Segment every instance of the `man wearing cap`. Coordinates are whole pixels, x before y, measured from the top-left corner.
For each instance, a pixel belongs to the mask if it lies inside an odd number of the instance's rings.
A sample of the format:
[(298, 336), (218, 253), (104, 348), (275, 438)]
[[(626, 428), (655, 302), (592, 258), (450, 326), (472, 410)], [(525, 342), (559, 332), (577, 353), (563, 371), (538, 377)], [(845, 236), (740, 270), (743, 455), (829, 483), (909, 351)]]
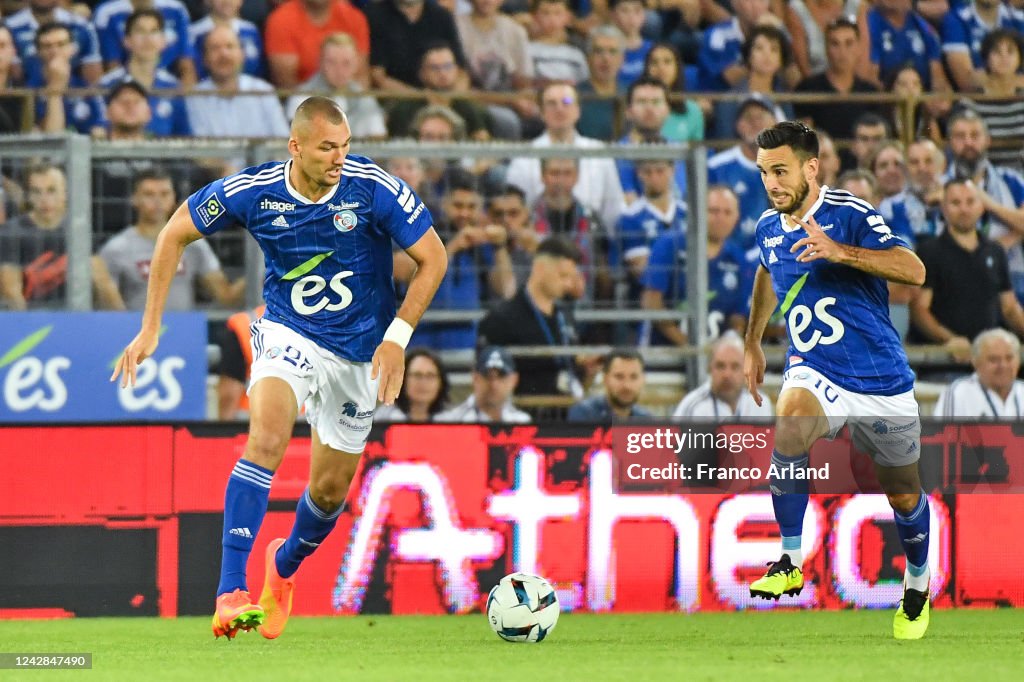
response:
[(435, 422), (465, 423), (531, 423), (531, 416), (513, 406), (511, 396), (519, 379), (512, 356), (506, 349), (496, 346), (486, 347), (479, 355), (473, 377), (473, 392), (466, 401), (451, 409), (442, 412), (436, 415)]
[(768, 196), (764, 190), (756, 160), (758, 147), (756, 139), (761, 130), (772, 127), (780, 120), (774, 103), (762, 94), (752, 93), (742, 101), (737, 111), (735, 132), (741, 143), (712, 156), (708, 162), (708, 185), (722, 185), (732, 188), (739, 202), (740, 216), (739, 229), (732, 232), (730, 240), (745, 252), (754, 247), (754, 231), (758, 220), (763, 212), (769, 209)]
[(608, 424), (615, 420), (628, 419), (634, 417), (646, 418), (653, 416), (649, 411), (637, 405), (645, 384), (644, 364), (641, 355), (637, 351), (630, 349), (617, 349), (608, 354), (604, 361), (603, 373), (604, 395), (594, 396), (578, 402), (571, 406), (568, 413), (568, 422), (588, 422)]

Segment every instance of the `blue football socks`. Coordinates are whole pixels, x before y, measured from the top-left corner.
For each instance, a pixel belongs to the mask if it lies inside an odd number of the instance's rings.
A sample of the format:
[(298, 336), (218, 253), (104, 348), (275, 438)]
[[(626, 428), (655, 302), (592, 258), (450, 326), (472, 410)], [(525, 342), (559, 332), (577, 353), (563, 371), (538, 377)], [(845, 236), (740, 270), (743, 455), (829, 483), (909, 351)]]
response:
[(782, 539), (782, 554), (788, 554), (793, 565), (797, 567), (802, 567), (802, 558), (801, 541), (803, 521), (809, 497), (809, 486), (806, 476), (806, 468), (809, 460), (807, 452), (793, 457), (788, 457), (773, 450), (771, 457), (772, 470), (769, 479), (775, 516), (780, 528)]
[(322, 541), (328, 536), (335, 526), (338, 518), (345, 507), (344, 503), (332, 512), (325, 512), (314, 503), (307, 488), (297, 504), (295, 521), (289, 536), (276, 555), (276, 565), (279, 576), (289, 578), (295, 573), (304, 559), (313, 553)]
[(894, 509), (894, 516), (897, 529), (906, 557), (905, 583), (907, 587), (923, 592), (928, 592), (929, 584), (928, 558), (930, 529), (930, 510), (927, 495), (922, 491), (916, 506), (909, 514), (904, 515)]
[(225, 496), (221, 573), (220, 581), (217, 590), (217, 596), (239, 589), (247, 590), (246, 575), (247, 562), (260, 527), (266, 513), (273, 472), (241, 458), (236, 464), (229, 478)]

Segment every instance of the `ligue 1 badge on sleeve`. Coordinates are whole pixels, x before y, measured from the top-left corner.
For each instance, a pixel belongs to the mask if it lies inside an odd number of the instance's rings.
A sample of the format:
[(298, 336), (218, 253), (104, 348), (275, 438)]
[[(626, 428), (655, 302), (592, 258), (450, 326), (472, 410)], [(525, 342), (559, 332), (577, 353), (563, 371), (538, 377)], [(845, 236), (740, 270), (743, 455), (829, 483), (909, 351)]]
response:
[(342, 210), (334, 215), (333, 220), (335, 228), (339, 231), (344, 233), (349, 231), (356, 227), (358, 221), (355, 213), (350, 210)]

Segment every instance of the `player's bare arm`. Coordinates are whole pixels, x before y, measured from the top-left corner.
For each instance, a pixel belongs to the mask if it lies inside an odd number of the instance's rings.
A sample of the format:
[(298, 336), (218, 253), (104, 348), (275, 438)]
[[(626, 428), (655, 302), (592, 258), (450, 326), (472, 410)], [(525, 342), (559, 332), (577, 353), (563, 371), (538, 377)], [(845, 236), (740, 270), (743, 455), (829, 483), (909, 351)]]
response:
[[(395, 323), (407, 332), (404, 341), (408, 343), (408, 338), (433, 298), (447, 270), (448, 258), (445, 248), (435, 230), (431, 228), (405, 252), (416, 262), (416, 270), (412, 277), (405, 299), (397, 314)], [(404, 345), (386, 336), (377, 348), (372, 359), (372, 379), (379, 377), (378, 400), (387, 405), (393, 404), (399, 393), (403, 382), (404, 368)]]
[(923, 285), (925, 278), (925, 267), (915, 253), (908, 249), (900, 246), (881, 250), (875, 250), (836, 242), (826, 235), (812, 215), (806, 222), (791, 216), (793, 220), (804, 228), (808, 236), (796, 242), (790, 249), (794, 253), (803, 249), (796, 260), (803, 263), (824, 259), (830, 262), (849, 266), (896, 283), (918, 286)]
[(763, 266), (759, 266), (755, 276), (750, 313), (745, 339), (744, 370), (748, 389), (756, 404), (760, 407), (762, 400), (758, 388), (763, 381), (766, 367), (766, 359), (761, 344), (762, 337), (777, 303), (777, 297), (772, 287), (770, 272)]
[(168, 293), (184, 250), (187, 245), (203, 237), (194, 224), (186, 203), (182, 203), (158, 235), (151, 264), (146, 303), (140, 332), (125, 349), (109, 381), (115, 381), (120, 374), (122, 387), (135, 384), (137, 366), (156, 351), (161, 320)]

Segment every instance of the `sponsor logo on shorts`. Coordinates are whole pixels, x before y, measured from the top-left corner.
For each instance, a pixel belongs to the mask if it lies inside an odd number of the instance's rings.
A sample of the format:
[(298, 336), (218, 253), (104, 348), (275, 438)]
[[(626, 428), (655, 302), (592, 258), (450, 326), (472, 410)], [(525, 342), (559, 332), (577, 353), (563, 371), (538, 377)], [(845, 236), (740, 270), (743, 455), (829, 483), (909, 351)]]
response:
[(894, 434), (909, 431), (915, 427), (917, 421), (913, 421), (905, 424), (893, 424), (882, 418), (875, 420), (872, 424), (872, 429), (877, 434)]
[(335, 214), (333, 220), (335, 228), (339, 231), (344, 233), (349, 231), (356, 227), (358, 220), (356, 214), (350, 210), (344, 210)]
[(224, 207), (218, 196), (215, 194), (195, 210), (204, 226), (208, 227), (220, 217), (225, 211)]
[(360, 411), (358, 405), (350, 400), (342, 405), (342, 413), (343, 417), (358, 419), (366, 419), (372, 417), (375, 411), (374, 409)]

